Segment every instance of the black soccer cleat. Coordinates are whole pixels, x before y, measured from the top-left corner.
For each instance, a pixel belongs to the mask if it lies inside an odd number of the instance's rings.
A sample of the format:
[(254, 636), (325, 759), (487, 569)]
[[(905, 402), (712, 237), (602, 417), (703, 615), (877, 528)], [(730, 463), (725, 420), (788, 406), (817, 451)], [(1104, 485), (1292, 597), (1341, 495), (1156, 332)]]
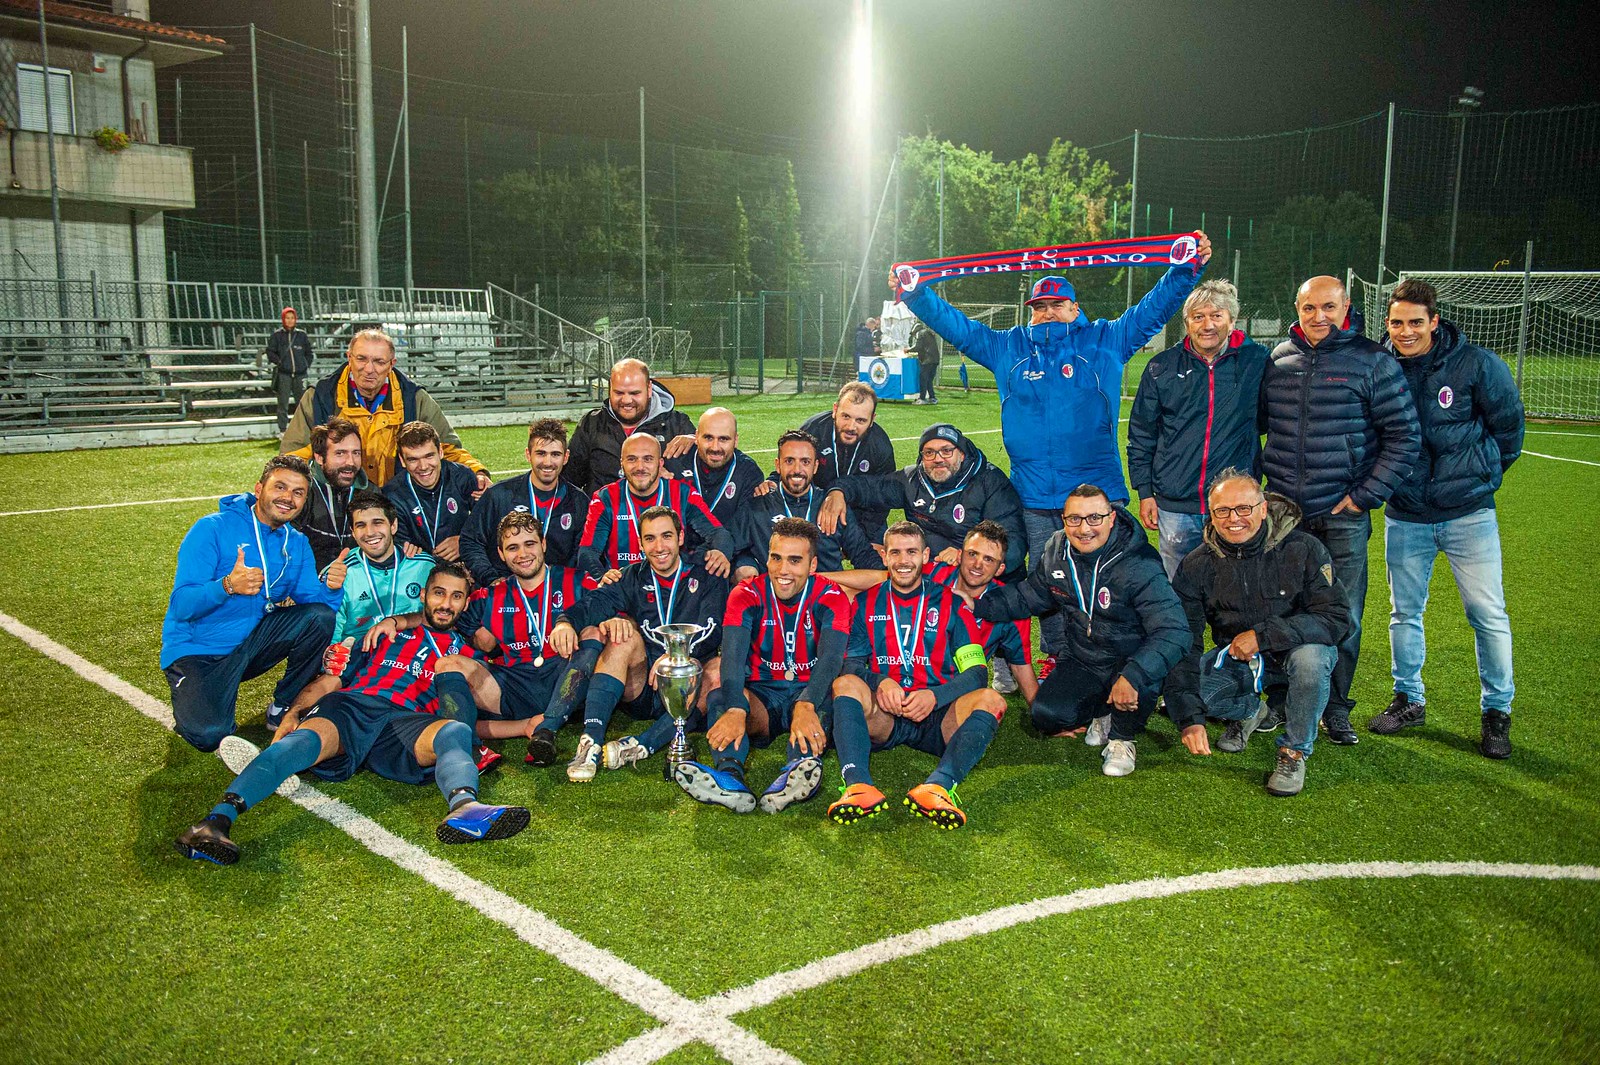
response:
[(208, 815), (204, 820), (184, 830), (174, 842), (176, 849), (187, 858), (208, 861), (221, 865), (233, 865), (239, 860), (239, 847), (229, 837), (227, 830), (230, 825), (223, 819), (215, 815)]
[(1407, 695), (1396, 691), (1393, 699), (1386, 709), (1369, 721), (1367, 727), (1368, 731), (1379, 735), (1392, 735), (1403, 729), (1425, 725), (1425, 705), (1411, 701)]
[(1331, 743), (1342, 746), (1352, 746), (1359, 743), (1359, 737), (1352, 727), (1348, 710), (1330, 708), (1325, 710), (1322, 719), (1322, 724)]
[(559, 756), (554, 732), (547, 729), (539, 728), (529, 738), (525, 763), (537, 767), (547, 767), (556, 764)]
[(1493, 759), (1504, 759), (1509, 757), (1512, 751), (1509, 735), (1511, 724), (1511, 717), (1509, 713), (1497, 710), (1487, 710), (1482, 715), (1482, 727), (1479, 747), (1481, 755)]

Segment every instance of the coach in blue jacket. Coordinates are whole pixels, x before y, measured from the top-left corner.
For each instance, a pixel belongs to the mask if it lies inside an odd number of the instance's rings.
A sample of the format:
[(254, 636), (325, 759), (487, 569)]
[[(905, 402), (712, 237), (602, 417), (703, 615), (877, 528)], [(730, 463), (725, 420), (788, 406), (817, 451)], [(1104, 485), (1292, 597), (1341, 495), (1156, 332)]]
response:
[[(1178, 310), (1211, 256), (1211, 243), (1204, 233), (1196, 233), (1197, 255), (1188, 263), (1172, 267), (1139, 302), (1116, 320), (1089, 320), (1076, 301), (1073, 286), (1062, 277), (1044, 277), (1034, 284), (1027, 303), (1032, 312), (1030, 324), (1000, 332), (973, 321), (942, 299), (930, 286), (919, 286), (905, 297), (908, 308), (948, 342), (995, 375), (1000, 398), (1003, 440), (1010, 459), (1010, 475), (1024, 505), (1030, 565), (1043, 556), (1046, 542), (1062, 529), (1061, 515), (1066, 496), (1080, 483), (1102, 486), (1113, 504), (1128, 502), (1118, 441), (1123, 366)], [(1045, 651), (1052, 656), (1063, 648), (1063, 622), (1057, 614), (1041, 624), (1041, 636)]]
[(1354, 627), (1341, 643), (1323, 723), (1333, 744), (1350, 745), (1359, 741), (1350, 724), (1351, 686), (1357, 663), (1366, 593), (1370, 511), (1386, 502), (1418, 460), (1420, 436), (1416, 414), (1401, 368), (1382, 348), (1362, 335), (1342, 283), (1336, 277), (1320, 276), (1305, 281), (1296, 295), (1297, 320), (1288, 338), (1274, 349), (1263, 378), (1260, 415), (1266, 438), (1262, 459), (1268, 489), (1290, 498), (1305, 515), (1304, 529), (1322, 542), (1332, 558), (1335, 574), (1349, 597)]
[(1497, 354), (1469, 342), (1454, 324), (1439, 317), (1436, 291), (1426, 282), (1408, 279), (1396, 286), (1388, 302), (1385, 343), (1407, 379), (1424, 440), (1419, 459), (1391, 496), (1386, 512), (1386, 558), (1391, 594), (1390, 635), (1395, 696), (1388, 708), (1369, 722), (1368, 730), (1381, 735), (1424, 724), (1424, 690), (1421, 673), (1425, 657), (1423, 615), (1434, 565), (1440, 551), (1446, 555), (1475, 638), (1482, 708), (1480, 752), (1490, 758), (1508, 758), (1511, 702), (1514, 695), (1511, 628), (1505, 605), (1495, 494), (1506, 471), (1522, 453), (1525, 410), (1509, 369)]

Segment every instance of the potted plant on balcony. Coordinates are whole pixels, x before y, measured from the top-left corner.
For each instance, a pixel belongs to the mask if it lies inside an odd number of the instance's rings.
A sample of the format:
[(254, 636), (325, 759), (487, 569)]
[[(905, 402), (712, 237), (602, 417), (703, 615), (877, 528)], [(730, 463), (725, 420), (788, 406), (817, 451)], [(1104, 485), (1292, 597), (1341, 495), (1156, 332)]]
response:
[(94, 131), (91, 135), (102, 150), (114, 154), (122, 151), (130, 146), (131, 140), (127, 133), (113, 127), (105, 126)]

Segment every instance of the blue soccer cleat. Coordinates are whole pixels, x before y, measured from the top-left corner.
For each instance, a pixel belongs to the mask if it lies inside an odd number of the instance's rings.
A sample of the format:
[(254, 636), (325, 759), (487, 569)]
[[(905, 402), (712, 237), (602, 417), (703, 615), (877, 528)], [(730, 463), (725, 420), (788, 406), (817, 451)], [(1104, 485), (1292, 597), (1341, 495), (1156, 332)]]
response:
[(748, 813), (754, 810), (757, 798), (742, 778), (734, 772), (712, 768), (693, 761), (687, 761), (678, 765), (674, 771), (674, 779), (684, 791), (698, 802), (722, 806), (736, 813)]
[(774, 814), (782, 811), (792, 804), (807, 801), (816, 796), (821, 786), (823, 773), (821, 760), (810, 755), (793, 760), (787, 764), (761, 797), (759, 804), (764, 812)]
[(184, 830), (174, 842), (175, 848), (187, 858), (207, 861), (221, 865), (235, 864), (239, 858), (239, 847), (228, 837), (226, 821), (214, 815), (208, 815), (204, 820)]
[(455, 808), (437, 828), (436, 835), (439, 841), (446, 844), (454, 844), (505, 839), (514, 836), (527, 827), (530, 821), (530, 814), (527, 808), (515, 806), (496, 806), (474, 802), (465, 803)]

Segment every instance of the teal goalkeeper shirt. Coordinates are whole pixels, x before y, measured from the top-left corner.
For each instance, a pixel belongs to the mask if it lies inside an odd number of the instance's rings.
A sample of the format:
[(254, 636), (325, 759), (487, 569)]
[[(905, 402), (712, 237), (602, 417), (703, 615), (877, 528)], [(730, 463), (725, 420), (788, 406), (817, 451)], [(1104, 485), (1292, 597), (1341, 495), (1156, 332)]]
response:
[(375, 563), (366, 558), (359, 548), (350, 548), (343, 557), (347, 567), (343, 599), (336, 617), (333, 642), (349, 637), (360, 638), (379, 620), (389, 616), (419, 611), (426, 582), (437, 560), (424, 552), (408, 558), (398, 547), (385, 563)]

